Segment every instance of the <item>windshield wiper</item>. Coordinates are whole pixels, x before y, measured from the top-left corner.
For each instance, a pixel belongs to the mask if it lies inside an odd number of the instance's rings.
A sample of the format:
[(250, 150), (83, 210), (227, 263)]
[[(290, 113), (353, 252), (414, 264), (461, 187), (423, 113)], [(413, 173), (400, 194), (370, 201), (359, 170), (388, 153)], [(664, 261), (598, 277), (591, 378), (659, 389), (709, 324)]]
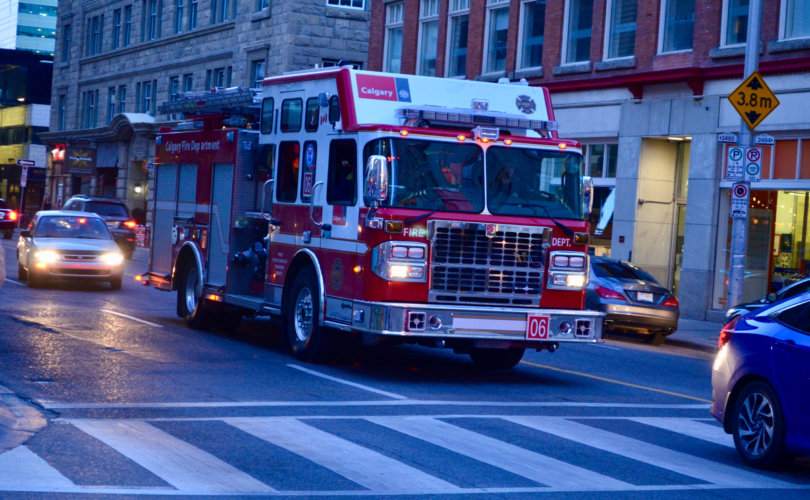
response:
[(435, 214), (438, 209), (438, 200), (434, 200), (434, 206), (430, 212), (418, 216), (410, 217), (405, 219), (404, 223), (409, 225), (414, 223), (419, 222)]
[(541, 204), (527, 203), (521, 203), (518, 205), (522, 208), (541, 208), (552, 222), (558, 227), (562, 229), (564, 233), (568, 236), (573, 237), (575, 233), (574, 231), (554, 218), (545, 206)]

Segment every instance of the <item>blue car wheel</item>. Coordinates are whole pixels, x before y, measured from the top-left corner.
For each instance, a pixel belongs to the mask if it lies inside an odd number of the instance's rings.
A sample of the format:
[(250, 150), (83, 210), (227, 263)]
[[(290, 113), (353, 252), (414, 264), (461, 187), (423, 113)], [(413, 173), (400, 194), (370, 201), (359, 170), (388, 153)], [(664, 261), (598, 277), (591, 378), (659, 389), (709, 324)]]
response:
[(756, 468), (769, 469), (781, 468), (789, 464), (793, 457), (785, 448), (785, 425), (784, 414), (779, 400), (771, 386), (763, 381), (755, 381), (746, 385), (741, 391), (735, 401), (732, 418), (732, 431), (736, 448), (742, 459), (748, 464)]

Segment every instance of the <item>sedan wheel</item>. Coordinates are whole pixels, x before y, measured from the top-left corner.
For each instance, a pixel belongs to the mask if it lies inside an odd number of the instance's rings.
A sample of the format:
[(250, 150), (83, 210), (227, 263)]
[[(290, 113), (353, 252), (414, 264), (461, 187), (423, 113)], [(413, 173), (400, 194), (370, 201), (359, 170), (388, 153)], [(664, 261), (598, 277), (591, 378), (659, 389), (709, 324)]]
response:
[(788, 464), (792, 457), (785, 448), (785, 430), (784, 415), (779, 401), (771, 386), (762, 381), (755, 381), (744, 387), (736, 400), (732, 416), (732, 430), (737, 451), (745, 462), (754, 467), (769, 469), (782, 467)]

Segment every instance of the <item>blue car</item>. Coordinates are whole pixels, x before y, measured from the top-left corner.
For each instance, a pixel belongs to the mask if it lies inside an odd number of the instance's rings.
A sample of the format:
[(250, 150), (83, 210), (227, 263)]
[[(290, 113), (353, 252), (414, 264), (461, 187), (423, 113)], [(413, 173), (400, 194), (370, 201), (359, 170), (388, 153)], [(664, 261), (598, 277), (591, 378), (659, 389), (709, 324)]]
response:
[(722, 329), (719, 341), (720, 349), (714, 362), (712, 373), (713, 400), (710, 413), (721, 422), (725, 431), (733, 435), (736, 448), (742, 459), (753, 467), (769, 469), (781, 468), (789, 464), (795, 454), (810, 455), (810, 293), (806, 293), (766, 306), (734, 319)]

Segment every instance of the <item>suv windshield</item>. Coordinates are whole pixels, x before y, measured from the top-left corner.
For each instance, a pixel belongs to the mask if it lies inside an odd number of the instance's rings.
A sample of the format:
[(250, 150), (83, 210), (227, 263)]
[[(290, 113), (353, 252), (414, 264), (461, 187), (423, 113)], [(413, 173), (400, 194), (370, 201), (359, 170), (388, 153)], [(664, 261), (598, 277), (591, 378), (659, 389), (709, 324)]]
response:
[(389, 158), (389, 197), (380, 205), (384, 206), (473, 213), (483, 213), (486, 198), (489, 211), (494, 214), (504, 215), (582, 219), (581, 187), (580, 183), (581, 155), (577, 153), (513, 147), (491, 146), (486, 153), (476, 143), (447, 142), (389, 138), (371, 141), (364, 147), (364, 164), (372, 154)]
[(109, 240), (112, 238), (107, 227), (102, 220), (94, 217), (66, 216), (46, 216), (39, 219), (34, 230), (33, 236), (39, 238), (80, 238)]
[(101, 216), (114, 217), (128, 217), (125, 205), (112, 202), (89, 202), (85, 211), (95, 213)]

